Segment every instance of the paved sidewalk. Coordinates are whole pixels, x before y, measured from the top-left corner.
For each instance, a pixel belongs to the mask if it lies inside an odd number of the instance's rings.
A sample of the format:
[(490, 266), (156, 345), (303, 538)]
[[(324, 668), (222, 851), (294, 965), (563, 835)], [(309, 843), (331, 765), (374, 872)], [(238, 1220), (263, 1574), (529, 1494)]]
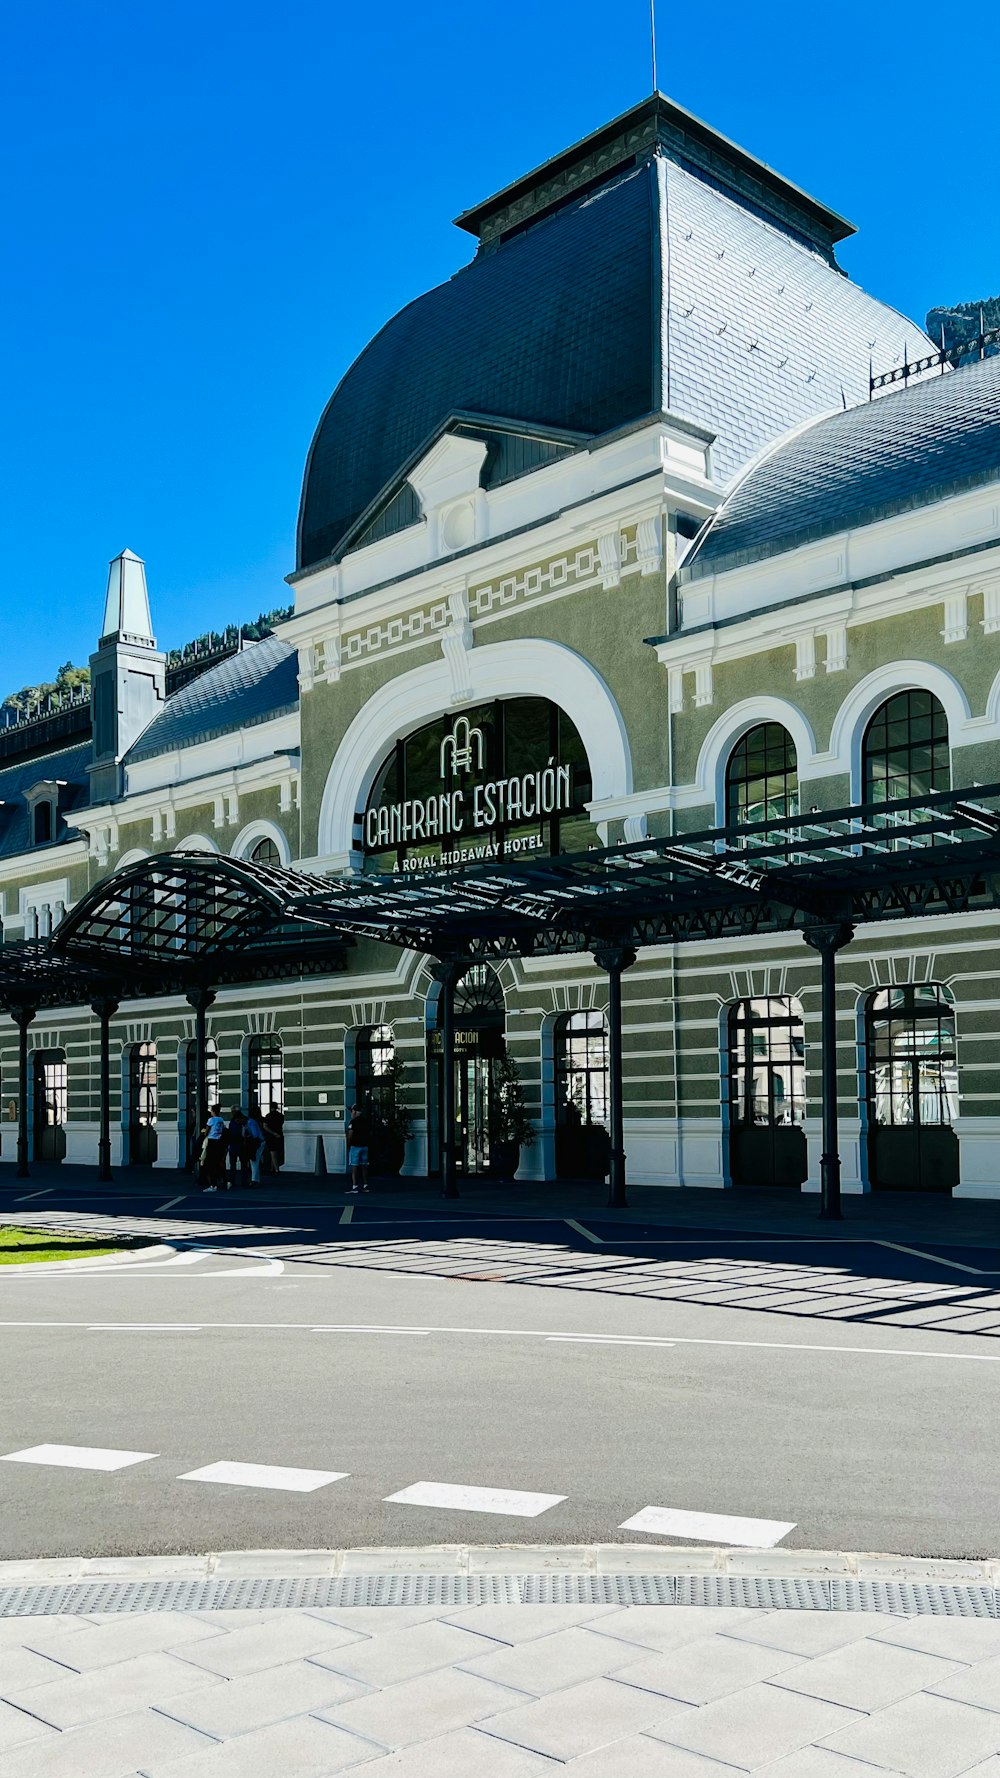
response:
[[(319, 1778), (355, 1770), (383, 1778), (536, 1778), (562, 1770), (585, 1778), (858, 1778), (1000, 1778), (1000, 1618), (936, 1615), (925, 1599), (923, 1611), (857, 1611), (608, 1603), (338, 1606), (308, 1609), (132, 1611), (56, 1616), (0, 1616), (0, 1753), (4, 1778)], [(279, 1574), (290, 1559), (282, 1554), (91, 1566), (122, 1575), (200, 1571), (227, 1562), (244, 1576)], [(683, 1568), (696, 1556), (719, 1569), (773, 1571), (774, 1554), (642, 1550), (635, 1557)], [(858, 1566), (859, 1558), (813, 1556), (803, 1563), (805, 1574)], [(424, 1573), (440, 1567), (440, 1552), (426, 1551)], [(356, 1552), (358, 1570), (377, 1553)], [(494, 1551), (498, 1573), (511, 1553)], [(37, 1579), (57, 1564), (34, 1564)], [(299, 1559), (323, 1567), (331, 1558)]]
[[(887, 1192), (844, 1196), (842, 1222), (821, 1222), (817, 1194), (775, 1189), (715, 1189), (630, 1186), (627, 1210), (608, 1209), (606, 1184), (595, 1181), (462, 1181), (460, 1199), (443, 1204), (437, 1179), (375, 1179), (365, 1209), (397, 1216), (495, 1217), (561, 1222), (570, 1217), (620, 1226), (624, 1232), (659, 1227), (759, 1235), (772, 1234), (818, 1241), (856, 1239), (921, 1242), (994, 1251), (1000, 1249), (1000, 1200), (953, 1199), (948, 1194)], [(30, 1181), (18, 1181), (12, 1162), (0, 1162), (0, 1188), (41, 1194), (33, 1209), (43, 1211), (45, 1196), (79, 1198), (109, 1208), (117, 1201), (132, 1209), (142, 1202), (184, 1201), (185, 1214), (199, 1206), (208, 1214), (218, 1205), (238, 1206), (245, 1214), (251, 1205), (269, 1214), (284, 1207), (339, 1212), (359, 1201), (346, 1195), (347, 1178), (284, 1173), (255, 1189), (206, 1198), (185, 1172), (120, 1168), (111, 1184), (98, 1183), (94, 1168), (71, 1164), (32, 1164)]]

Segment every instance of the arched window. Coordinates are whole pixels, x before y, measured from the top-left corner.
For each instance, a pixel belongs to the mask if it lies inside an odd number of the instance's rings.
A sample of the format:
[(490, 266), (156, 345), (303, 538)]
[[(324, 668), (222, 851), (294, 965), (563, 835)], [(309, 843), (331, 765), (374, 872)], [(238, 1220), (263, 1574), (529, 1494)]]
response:
[(505, 1001), (502, 986), (496, 973), (489, 965), (480, 963), (471, 965), (456, 985), (454, 996), (454, 1015), (457, 1024), (474, 1025), (481, 1020), (494, 1020), (498, 1014), (502, 1017), (505, 1012)]
[(388, 1108), (386, 1103), (391, 1079), (391, 1066), (395, 1058), (395, 1044), (391, 1026), (382, 1024), (361, 1028), (357, 1033), (355, 1053), (355, 1099), (360, 1105), (369, 1107), (376, 1117), (384, 1115)]
[[(186, 1045), (185, 1058), (185, 1079), (187, 1122), (188, 1130), (194, 1130), (197, 1124), (198, 1110), (196, 1102), (196, 1040), (191, 1038)], [(204, 1052), (205, 1090), (206, 1104), (210, 1106), (218, 1102), (220, 1081), (218, 1048), (215, 1039), (207, 1038)]]
[(284, 1111), (283, 1055), (280, 1036), (269, 1034), (255, 1034), (250, 1041), (248, 1056), (248, 1080), (250, 1105), (258, 1107), (266, 1114), (272, 1107)]
[(763, 723), (749, 730), (736, 745), (729, 758), (726, 774), (726, 824), (730, 826), (753, 826), (797, 814), (799, 809), (796, 749), (791, 736), (780, 723)]
[(277, 844), (271, 836), (266, 836), (257, 841), (249, 855), (249, 861), (269, 867), (280, 867), (282, 862), (280, 852)]
[(866, 729), (863, 744), (863, 802), (885, 803), (951, 788), (947, 716), (937, 696), (926, 690), (909, 690), (896, 693), (875, 712)]
[(556, 1109), (557, 1125), (582, 1126), (607, 1125), (609, 1084), (608, 1059), (608, 1025), (604, 1014), (598, 1011), (582, 1011), (561, 1016), (556, 1026)]

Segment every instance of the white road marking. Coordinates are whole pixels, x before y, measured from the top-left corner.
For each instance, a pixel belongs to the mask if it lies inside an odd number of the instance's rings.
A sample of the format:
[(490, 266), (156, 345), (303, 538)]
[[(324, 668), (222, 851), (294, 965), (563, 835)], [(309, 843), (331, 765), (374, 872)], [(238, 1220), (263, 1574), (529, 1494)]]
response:
[[(671, 1335), (668, 1344), (715, 1348), (814, 1353), (818, 1355), (873, 1356), (1000, 1364), (1000, 1353), (982, 1353), (965, 1350), (947, 1351), (913, 1348), (894, 1348), (798, 1342), (709, 1338)], [(428, 1327), (392, 1326), (376, 1329), (359, 1324), (330, 1325), (322, 1327), (323, 1332), (359, 1333), (378, 1331), (413, 1334), (468, 1335), (549, 1341), (560, 1337), (550, 1330), (463, 1326), (432, 1326)], [(320, 1325), (312, 1322), (294, 1323), (269, 1321), (264, 1323), (216, 1322), (198, 1324), (201, 1330), (225, 1332), (260, 1331), (288, 1332), (320, 1330)], [(57, 1329), (90, 1329), (94, 1324), (88, 1320), (0, 1320), (0, 1330)], [(608, 1335), (601, 1338), (609, 1344), (629, 1343), (634, 1337)], [(141, 1324), (119, 1323), (122, 1332)], [(195, 1282), (206, 1273), (187, 1277), (183, 1282)], [(246, 1275), (238, 1273), (219, 1274), (226, 1277)], [(121, 1279), (123, 1267), (114, 1275)]]
[(350, 1205), (344, 1207), (339, 1220), (341, 1225), (349, 1225), (353, 1219), (353, 1213), (354, 1207)]
[(602, 1246), (605, 1244), (604, 1240), (575, 1220), (571, 1218), (565, 1218), (564, 1220), (567, 1226), (573, 1229), (595, 1246)]
[(783, 1522), (653, 1507), (647, 1507), (622, 1524), (621, 1529), (750, 1548), (772, 1548), (795, 1528), (794, 1522)]
[(654, 1337), (641, 1337), (571, 1334), (552, 1334), (545, 1337), (547, 1343), (582, 1343), (617, 1346), (673, 1347), (674, 1342), (670, 1339), (661, 1339)]
[(33, 1200), (47, 1195), (51, 1195), (51, 1188), (46, 1188), (41, 1190), (37, 1190), (17, 1198), (13, 1201), (17, 1205), (25, 1204)]
[(182, 1194), (171, 1199), (156, 1207), (153, 1213), (156, 1214), (166, 1211), (183, 1202), (187, 1194)]
[(153, 1459), (158, 1453), (139, 1452), (58, 1444), (44, 1444), (2, 1456), (1, 1461), (111, 1472)]
[(89, 1325), (88, 1331), (111, 1332), (133, 1332), (137, 1333), (160, 1332), (185, 1332), (202, 1331), (202, 1324), (163, 1323), (159, 1324), (128, 1324), (98, 1323)]
[(360, 1326), (348, 1328), (324, 1325), (316, 1325), (311, 1328), (312, 1333), (329, 1334), (342, 1334), (346, 1333), (361, 1334), (370, 1334), (379, 1333), (398, 1334), (408, 1337), (429, 1337), (429, 1330), (388, 1326)]
[(421, 1482), (385, 1498), (387, 1502), (509, 1516), (533, 1518), (565, 1500), (565, 1496), (517, 1491)]
[(225, 1461), (219, 1461), (181, 1476), (177, 1479), (215, 1484), (308, 1493), (343, 1479), (347, 1479), (348, 1472), (329, 1472), (311, 1469)]
[(995, 1272), (973, 1267), (944, 1258), (938, 1255), (890, 1241), (877, 1241), (877, 1245), (912, 1256), (921, 1258), (944, 1267), (976, 1276), (997, 1276)]

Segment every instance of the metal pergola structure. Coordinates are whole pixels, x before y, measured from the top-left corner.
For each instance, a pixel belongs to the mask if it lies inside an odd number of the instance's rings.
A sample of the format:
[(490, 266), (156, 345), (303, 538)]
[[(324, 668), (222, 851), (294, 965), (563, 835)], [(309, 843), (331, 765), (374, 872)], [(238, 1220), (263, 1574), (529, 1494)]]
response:
[(610, 1204), (626, 1205), (621, 1010), (622, 975), (645, 946), (796, 932), (820, 955), (822, 1086), (821, 1215), (840, 1217), (834, 960), (861, 923), (1000, 909), (1000, 782), (967, 790), (805, 813), (752, 826), (714, 828), (529, 862), (482, 863), (447, 871), (416, 869), (393, 875), (330, 878), (203, 853), (162, 854), (133, 864), (95, 887), (73, 908), (50, 941), (0, 950), (0, 1001), (20, 1026), (19, 1172), (27, 1173), (28, 1026), (40, 1006), (90, 1004), (101, 1024), (101, 1100), (100, 1177), (110, 1177), (109, 1023), (122, 1000), (182, 992), (195, 1011), (197, 1105), (204, 1116), (206, 1013), (219, 986), (340, 971), (353, 940), (370, 939), (433, 956), (440, 986), (443, 1065), (443, 1192), (457, 1195), (454, 994), (462, 974), (475, 960), (588, 952), (609, 977)]

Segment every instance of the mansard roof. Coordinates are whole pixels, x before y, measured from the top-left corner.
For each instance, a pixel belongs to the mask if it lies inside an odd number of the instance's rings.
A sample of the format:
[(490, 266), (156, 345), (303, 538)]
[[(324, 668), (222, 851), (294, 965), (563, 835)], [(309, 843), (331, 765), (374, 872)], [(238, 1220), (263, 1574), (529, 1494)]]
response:
[(765, 455), (745, 476), (713, 518), (681, 576), (696, 579), (785, 552), (806, 543), (913, 509), (1000, 477), (1000, 355), (941, 375), (932, 375), (851, 410), (835, 412), (796, 432)]
[(384, 327), (342, 378), (324, 413), (309, 451), (300, 506), (297, 569), (342, 556), (397, 491), (404, 471), (452, 414), (503, 416), (504, 422), (592, 438), (666, 410), (694, 420), (714, 432), (713, 473), (724, 484), (764, 446), (817, 413), (867, 400), (870, 359), (885, 368), (922, 345), (923, 331), (843, 277), (834, 259), (834, 243), (850, 226), (717, 134), (655, 97), (605, 130), (592, 153), (565, 156), (459, 220), (482, 235), (477, 257), (444, 284), (411, 302)]
[(263, 722), (295, 709), (298, 703), (297, 652), (273, 635), (250, 644), (188, 683), (167, 699), (165, 705), (126, 756), (128, 763), (153, 757)]
[[(84, 805), (89, 798), (89, 783), (87, 769), (92, 757), (89, 739), (85, 744), (56, 751), (49, 751), (0, 768), (0, 856), (10, 856), (30, 850), (32, 845), (27, 795), (37, 785), (47, 780), (60, 782), (59, 817)], [(75, 832), (67, 832), (60, 818), (55, 825), (54, 842), (78, 837)]]

